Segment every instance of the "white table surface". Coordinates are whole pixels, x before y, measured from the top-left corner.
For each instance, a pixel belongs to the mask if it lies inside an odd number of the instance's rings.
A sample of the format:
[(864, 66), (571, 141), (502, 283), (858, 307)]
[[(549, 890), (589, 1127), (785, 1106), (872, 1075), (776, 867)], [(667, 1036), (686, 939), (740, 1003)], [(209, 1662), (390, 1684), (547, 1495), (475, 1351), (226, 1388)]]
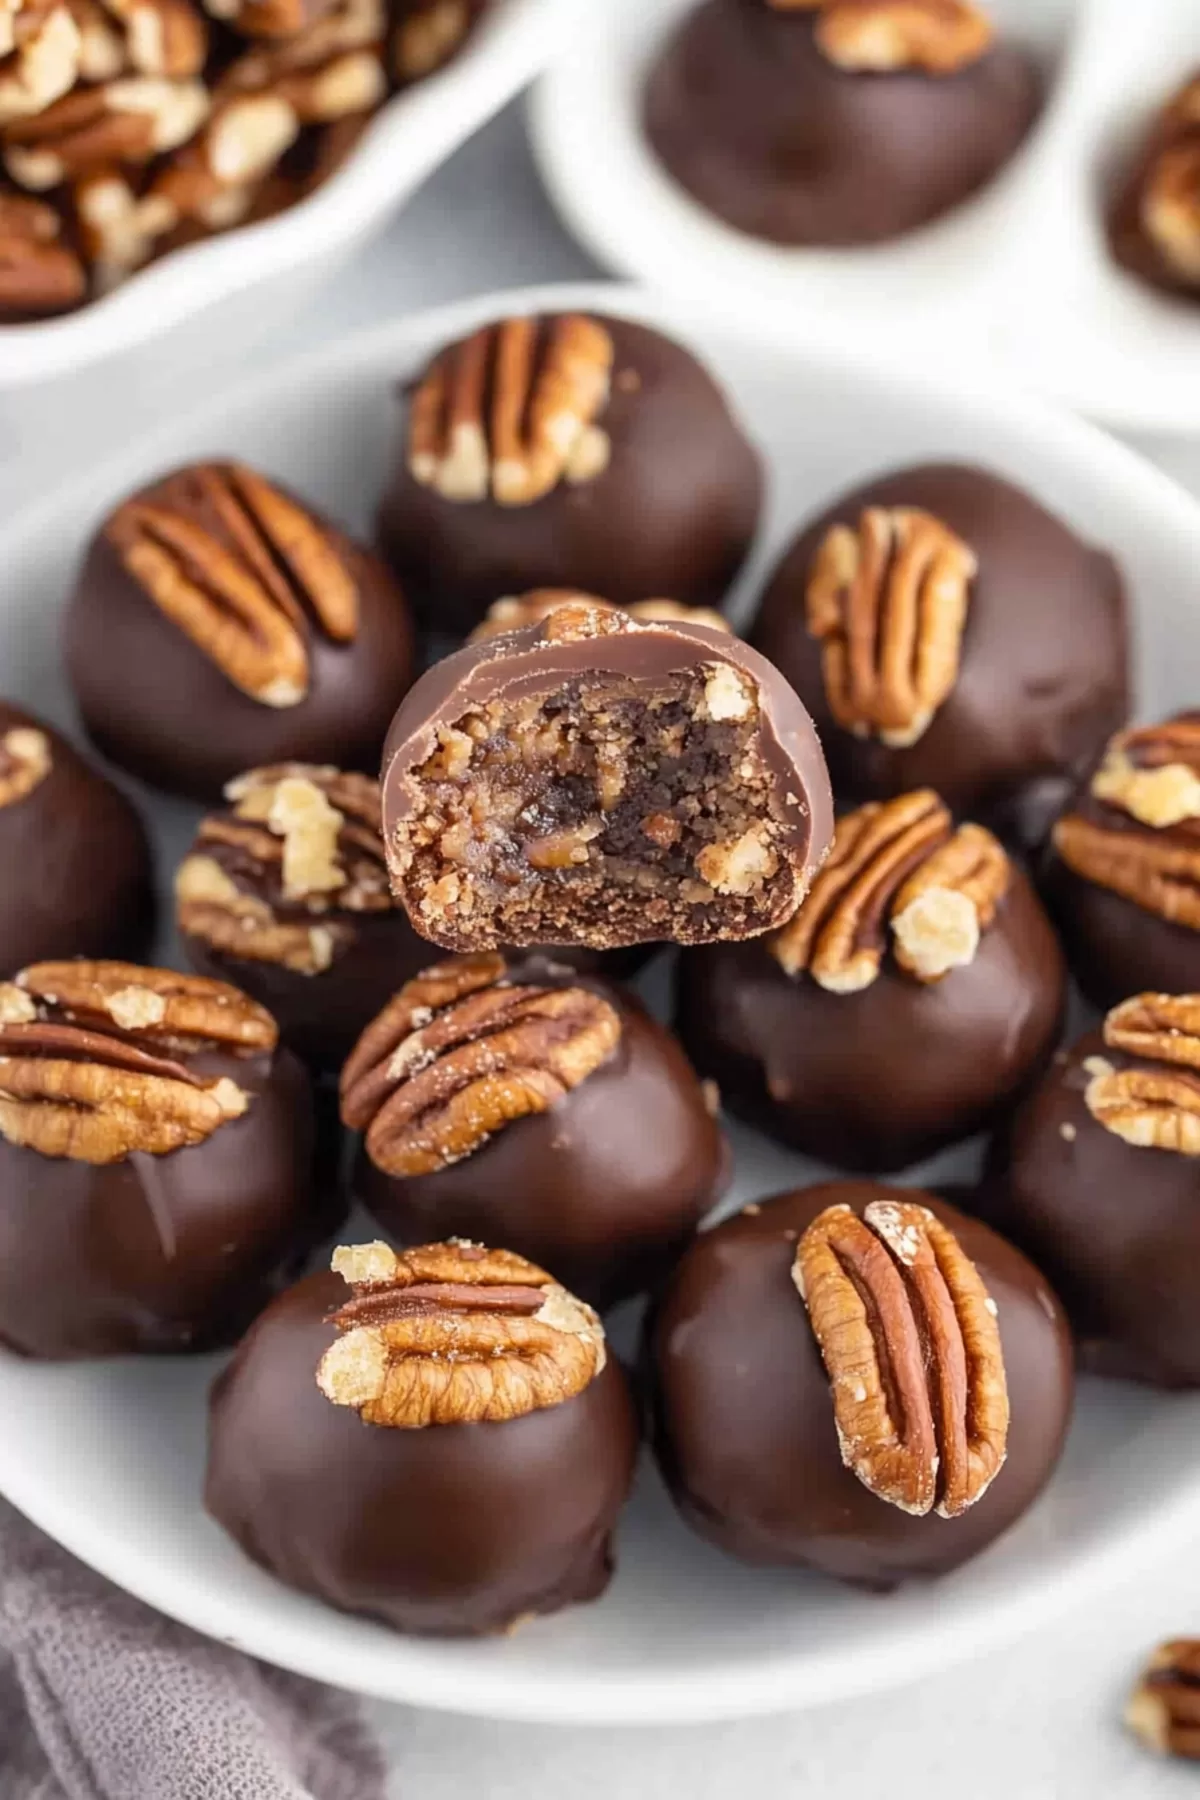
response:
[[(880, 1697), (770, 1720), (683, 1730), (538, 1729), (373, 1704), (370, 1709), (393, 1762), (395, 1795), (432, 1800), (715, 1800), (736, 1793), (753, 1800), (910, 1800), (1154, 1800), (1196, 1794), (1200, 1772), (1152, 1760), (1125, 1738), (1117, 1723), (1123, 1694), (1141, 1653), (1163, 1637), (1200, 1633), (1200, 1557), (1174, 1551), (1165, 1563), (1065, 1618), (1055, 1630), (939, 1677)], [(255, 349), (254, 365), (413, 309), (493, 288), (593, 276), (596, 268), (563, 234), (542, 196), (525, 147), (520, 112), (513, 107), (456, 156), (393, 224), (329, 289), (279, 325), (268, 347)], [(183, 409), (212, 391), (212, 374), (204, 359), (195, 356), (145, 393), (136, 361), (126, 359), (48, 389), (36, 426), (13, 427), (0, 396), (0, 515), (5, 516), (104, 449), (117, 419), (123, 434), (134, 435), (167, 408)], [(1194, 444), (1137, 442), (1141, 448), (1200, 495), (1200, 437)]]

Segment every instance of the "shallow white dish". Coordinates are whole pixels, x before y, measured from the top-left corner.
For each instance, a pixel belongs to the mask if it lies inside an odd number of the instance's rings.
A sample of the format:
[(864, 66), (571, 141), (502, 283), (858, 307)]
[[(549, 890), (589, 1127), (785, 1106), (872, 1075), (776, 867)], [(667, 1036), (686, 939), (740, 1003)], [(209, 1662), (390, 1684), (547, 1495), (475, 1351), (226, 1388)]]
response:
[[(1003, 1542), (955, 1577), (880, 1599), (811, 1576), (746, 1570), (695, 1540), (673, 1515), (648, 1466), (618, 1536), (618, 1576), (602, 1602), (532, 1624), (510, 1639), (461, 1644), (405, 1639), (291, 1593), (249, 1564), (200, 1509), (205, 1391), (217, 1359), (43, 1367), (0, 1355), (0, 1490), (84, 1560), (160, 1609), (269, 1660), (386, 1698), (483, 1714), (563, 1722), (666, 1722), (785, 1710), (910, 1679), (1025, 1629), (1193, 1531), (1200, 1494), (1200, 1396), (1169, 1397), (1111, 1385), (1086, 1384), (1064, 1463), (1045, 1498)], [(1167, 480), (1098, 432), (1025, 401), (873, 361), (819, 334), (787, 354), (689, 307), (598, 286), (537, 290), (443, 309), (297, 360), (132, 446), (7, 525), (0, 581), (0, 665), (4, 690), (68, 721), (56, 650), (56, 614), (85, 534), (116, 497), (174, 460), (229, 451), (259, 463), (364, 530), (383, 476), (394, 385), (434, 348), (500, 311), (569, 307), (622, 312), (654, 322), (697, 346), (727, 383), (772, 469), (769, 512), (747, 593), (793, 526), (838, 490), (880, 467), (939, 455), (980, 461), (1028, 485), (1076, 526), (1108, 543), (1125, 564), (1141, 617), (1140, 698), (1151, 712), (1196, 698), (1188, 685), (1200, 639), (1190, 588), (1200, 556), (1200, 509)], [(731, 1204), (796, 1184), (812, 1167), (742, 1130), (735, 1133), (740, 1175)], [(193, 815), (185, 806), (154, 805), (164, 872), (182, 852)], [(971, 1156), (941, 1158), (937, 1173), (967, 1172)]]
[(1109, 256), (1102, 217), (1108, 182), (1159, 107), (1200, 63), (1200, 9), (1187, 0), (1085, 0), (984, 0), (999, 25), (1039, 51), (1051, 77), (1046, 110), (1021, 152), (979, 196), (932, 226), (888, 245), (858, 250), (787, 249), (754, 240), (726, 226), (693, 202), (660, 165), (639, 129), (644, 78), (663, 40), (698, 0), (610, 0), (583, 16), (531, 99), (532, 131), (542, 175), (566, 223), (596, 256), (618, 272), (668, 292), (703, 295), (784, 341), (799, 343), (831, 316), (872, 344), (942, 369), (950, 359), (1014, 380), (1112, 424), (1133, 429), (1194, 432), (1200, 413), (1200, 305), (1160, 295), (1120, 269)]
[(169, 328), (193, 319), (201, 327), (200, 344), (269, 334), (273, 319), (287, 320), (301, 295), (343, 262), (425, 181), (435, 168), (529, 81), (554, 51), (578, 0), (495, 0), (465, 48), (444, 70), (393, 97), (382, 109), (344, 167), (313, 196), (271, 220), (217, 236), (174, 253), (133, 276), (115, 292), (58, 320), (0, 328), (0, 389), (67, 375), (107, 356), (145, 344)]

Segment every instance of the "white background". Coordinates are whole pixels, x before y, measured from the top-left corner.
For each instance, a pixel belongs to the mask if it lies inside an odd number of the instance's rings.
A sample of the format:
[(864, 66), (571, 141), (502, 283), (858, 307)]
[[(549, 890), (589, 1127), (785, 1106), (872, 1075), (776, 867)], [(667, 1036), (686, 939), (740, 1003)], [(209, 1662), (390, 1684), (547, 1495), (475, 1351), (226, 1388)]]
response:
[[(1200, 1633), (1200, 1558), (1175, 1549), (1167, 1563), (1104, 1595), (1036, 1639), (890, 1695), (743, 1725), (632, 1731), (532, 1728), (375, 1705), (370, 1709), (395, 1766), (395, 1795), (433, 1800), (723, 1800), (732, 1793), (754, 1800), (910, 1800), (1165, 1800), (1198, 1793), (1200, 1770), (1159, 1764), (1127, 1740), (1117, 1724), (1124, 1693), (1141, 1654), (1162, 1637)], [(542, 197), (525, 148), (519, 111), (511, 109), (456, 156), (368, 251), (312, 303), (273, 324), (253, 366), (419, 307), (494, 288), (595, 275), (589, 259), (565, 238)], [(0, 515), (6, 516), (125, 437), (209, 395), (237, 370), (224, 353), (219, 363), (196, 357), (149, 383), (136, 362), (112, 363), (46, 391), (34, 417), (22, 404), (17, 427), (0, 396)], [(1200, 443), (1139, 441), (1135, 444), (1200, 494)]]

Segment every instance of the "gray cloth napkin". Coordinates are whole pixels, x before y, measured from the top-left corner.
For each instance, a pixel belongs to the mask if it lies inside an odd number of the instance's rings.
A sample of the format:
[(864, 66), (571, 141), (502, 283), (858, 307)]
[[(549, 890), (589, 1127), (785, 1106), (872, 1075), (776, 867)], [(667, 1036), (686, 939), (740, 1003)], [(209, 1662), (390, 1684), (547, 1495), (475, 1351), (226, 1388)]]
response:
[(86, 1569), (0, 1500), (0, 1800), (384, 1800), (385, 1770), (351, 1697), (268, 1667), (167, 1620)]

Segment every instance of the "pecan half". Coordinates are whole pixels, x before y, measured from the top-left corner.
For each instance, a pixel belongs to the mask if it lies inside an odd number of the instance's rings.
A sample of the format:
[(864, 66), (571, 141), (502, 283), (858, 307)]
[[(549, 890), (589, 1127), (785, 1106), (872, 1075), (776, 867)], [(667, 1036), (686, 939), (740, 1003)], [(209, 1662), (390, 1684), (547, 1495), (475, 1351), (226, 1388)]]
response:
[(404, 84), (430, 76), (446, 65), (465, 41), (473, 20), (471, 0), (428, 0), (408, 12), (396, 25), (393, 43), (393, 65), (397, 79)]
[(414, 391), (409, 422), (408, 467), (415, 480), (453, 501), (479, 501), (490, 496), (500, 505), (527, 505), (550, 493), (560, 482), (581, 483), (597, 477), (607, 465), (611, 447), (606, 433), (595, 422), (608, 400), (614, 350), (611, 336), (599, 321), (573, 313), (550, 319), (512, 318), (486, 328), (441, 352)]
[(126, 34), (100, 0), (67, 0), (68, 8), (79, 32), (78, 74), (81, 80), (91, 83), (107, 82), (127, 73), (132, 66)]
[(367, 1424), (409, 1429), (445, 1424), (506, 1421), (565, 1402), (584, 1390), (606, 1365), (604, 1333), (597, 1315), (525, 1258), (457, 1240), (396, 1253), (380, 1242), (337, 1250), (331, 1266), (350, 1284), (354, 1295), (330, 1320), (342, 1334), (323, 1357), (317, 1372), (317, 1384), (330, 1401), (355, 1409)]
[(1117, 734), (1109, 741), (1104, 759), (1090, 783), (1093, 797), (1126, 813), (1131, 818), (1156, 830), (1168, 828), (1200, 817), (1200, 716), (1186, 715), (1153, 726), (1130, 729)]
[(214, 462), (183, 470), (122, 504), (104, 529), (128, 571), (164, 613), (243, 692), (264, 705), (282, 708), (299, 704), (309, 691), (309, 618), (334, 642), (352, 641), (358, 629), (358, 590), (350, 567), (324, 527), (294, 501), (244, 464)]
[(1104, 1043), (1122, 1055), (1146, 1059), (1136, 1064), (1115, 1067), (1103, 1057), (1090, 1058), (1084, 1066), (1090, 1076), (1084, 1100), (1093, 1118), (1131, 1146), (1167, 1150), (1190, 1156), (1200, 1155), (1200, 996), (1144, 993), (1122, 1002), (1108, 1013), (1104, 1025)]
[(18, 802), (31, 794), (50, 773), (52, 766), (52, 754), (50, 740), (44, 732), (32, 727), (14, 727), (0, 735), (0, 809)]
[[(540, 622), (564, 605), (583, 603), (588, 606), (603, 607), (611, 604), (575, 590), (538, 589), (517, 597), (505, 597), (493, 602), (484, 618), (469, 635), (469, 642), (481, 641)], [(732, 634), (732, 628), (723, 615), (709, 608), (689, 606), (666, 598), (650, 598), (632, 603), (622, 609), (639, 621), (677, 621), (705, 626)]]
[(792, 921), (768, 941), (768, 949), (790, 976), (805, 972), (830, 992), (845, 994), (863, 991), (878, 977), (887, 946), (887, 928), (890, 923), (898, 966), (925, 983), (939, 980), (953, 968), (970, 964), (1008, 886), (1012, 867), (1002, 845), (984, 828), (969, 824), (953, 829), (949, 811), (933, 791), (925, 788), (887, 802), (870, 803), (838, 821), (830, 854)]
[(247, 1055), (273, 1052), (279, 1037), (273, 1016), (235, 987), (217, 980), (115, 961), (78, 960), (33, 964), (15, 977), (15, 988), (31, 997), (41, 1021), (68, 1024), (99, 1032), (117, 1032), (146, 1051), (165, 1049), (176, 1056), (214, 1048)]
[(1151, 246), (1156, 250), (1167, 270), (1185, 286), (1200, 285), (1200, 77), (1192, 76), (1164, 110), (1151, 135), (1145, 156), (1136, 176), (1133, 198), (1138, 224)]
[(818, 547), (808, 579), (806, 602), (807, 631), (821, 642), (823, 679), (830, 710), (839, 725), (859, 736), (873, 735), (889, 746), (909, 746), (922, 736), (956, 681), (971, 585), (978, 564), (970, 548), (934, 516), (916, 509), (868, 507), (862, 512), (856, 529), (840, 523), (831, 527)]
[(843, 70), (885, 73), (916, 68), (935, 75), (949, 75), (980, 60), (991, 47), (995, 31), (989, 18), (970, 0), (825, 0), (816, 27), (816, 41), (827, 59)]
[(350, 1129), (365, 1130), (367, 1151), (375, 1165), (392, 1176), (407, 1178), (434, 1172), (472, 1155), (494, 1134), (518, 1118), (547, 1111), (611, 1057), (622, 1035), (619, 1014), (604, 998), (584, 987), (556, 987), (508, 981), (504, 957), (485, 953), (438, 963), (404, 986), (361, 1037), (344, 1068), (341, 1083), (342, 1119)]
[(1009, 1412), (1005, 1367), (995, 1308), (977, 1270), (952, 1232), (921, 1204), (900, 1199), (868, 1204), (861, 1219), (843, 1204), (828, 1208), (810, 1225), (797, 1246), (792, 1274), (807, 1310), (829, 1379), (842, 1461), (873, 1494), (911, 1514), (956, 1517), (981, 1498), (1005, 1461)]
[(1150, 1657), (1124, 1710), (1124, 1724), (1145, 1747), (1159, 1754), (1200, 1761), (1200, 1640), (1180, 1639), (1162, 1643)]
[(177, 80), (198, 75), (203, 71), (208, 51), (208, 30), (202, 14), (187, 0), (104, 0), (104, 4), (125, 29), (130, 63), (140, 74)]
[(0, 13), (0, 125), (30, 117), (68, 93), (80, 72), (81, 41), (79, 30), (67, 5), (46, 0), (18, 0)]
[(81, 87), (31, 117), (8, 126), (4, 134), (4, 165), (13, 179), (29, 190), (43, 192), (84, 174), (117, 163), (141, 164), (185, 141), (201, 126), (209, 111), (208, 90), (197, 80), (176, 81), (133, 75), (90, 88)]

